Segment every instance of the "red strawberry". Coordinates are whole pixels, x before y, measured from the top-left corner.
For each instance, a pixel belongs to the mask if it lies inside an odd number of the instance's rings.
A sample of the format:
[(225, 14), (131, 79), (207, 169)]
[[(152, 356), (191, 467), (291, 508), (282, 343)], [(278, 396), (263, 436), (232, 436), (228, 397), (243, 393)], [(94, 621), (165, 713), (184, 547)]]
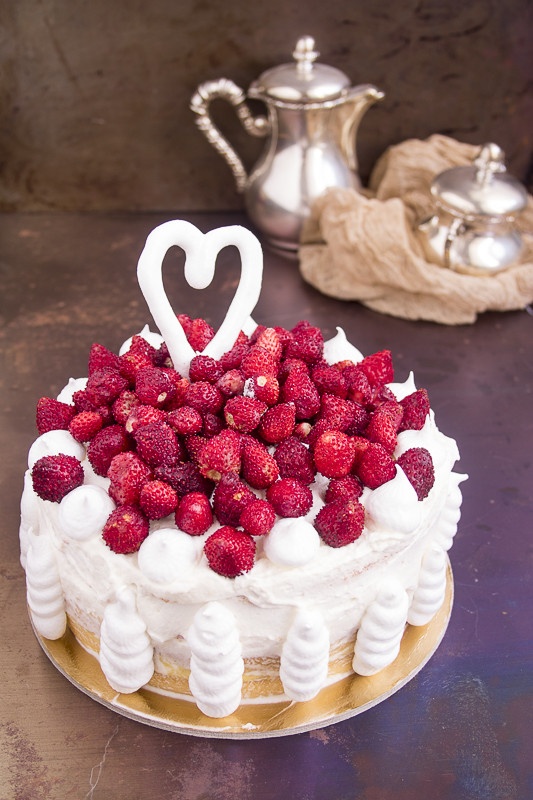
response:
[(224, 373), (218, 381), (217, 380), (216, 386), (222, 393), (226, 397), (230, 397), (242, 394), (245, 386), (245, 380), (241, 371), (237, 368), (233, 368)]
[(325, 392), (321, 397), (321, 406), (319, 419), (326, 419), (331, 426), (330, 428), (345, 432), (351, 427), (354, 422), (359, 407), (354, 402)]
[(204, 546), (204, 553), (212, 570), (225, 577), (234, 578), (251, 570), (254, 565), (256, 547), (253, 538), (246, 533), (226, 524), (210, 535)]
[(342, 374), (347, 386), (347, 398), (364, 407), (370, 403), (372, 396), (372, 388), (366, 375), (358, 365), (350, 364), (342, 370)]
[(159, 480), (153, 480), (144, 484), (141, 490), (139, 500), (139, 504), (142, 510), (147, 517), (152, 520), (162, 519), (175, 511), (178, 505), (178, 496), (174, 489), (168, 484)]
[(134, 436), (139, 456), (150, 466), (171, 465), (182, 459), (184, 455), (183, 447), (178, 440), (176, 435), (170, 426), (164, 422), (156, 421), (143, 426), (135, 431)]
[(397, 444), (397, 426), (394, 421), (394, 417), (381, 406), (371, 414), (365, 434), (369, 441), (381, 444), (388, 453), (392, 454)]
[(260, 437), (266, 442), (270, 444), (278, 443), (291, 434), (295, 424), (295, 405), (292, 403), (279, 403), (266, 411), (262, 417), (259, 425), (257, 431)]
[(316, 388), (311, 379), (307, 374), (293, 370), (289, 374), (281, 390), (280, 395), (282, 402), (287, 403), (291, 402), (294, 403), (296, 412), (296, 419), (310, 419), (318, 413), (320, 409), (320, 397)]
[(261, 499), (256, 499), (247, 505), (241, 514), (240, 519), (240, 524), (247, 533), (254, 536), (259, 536), (266, 535), (272, 528), (276, 519), (276, 515), (272, 506), (268, 501)]
[(166, 419), (166, 414), (162, 409), (157, 409), (150, 405), (135, 405), (128, 416), (124, 426), (127, 432), (135, 434), (137, 430), (145, 425), (155, 422), (164, 422)]
[(94, 404), (87, 394), (85, 390), (80, 390), (73, 393), (72, 400), (75, 406), (76, 412), (89, 411), (96, 411), (98, 408), (98, 406)]
[(415, 447), (407, 450), (397, 459), (397, 463), (402, 469), (413, 486), (417, 494), (418, 500), (423, 500), (429, 493), (434, 484), (435, 476), (433, 461), (431, 455), (427, 449), (420, 447)]
[(109, 516), (103, 528), (103, 538), (107, 546), (116, 553), (127, 554), (137, 552), (149, 532), (149, 522), (136, 506), (118, 506)]
[(52, 430), (67, 430), (70, 423), (76, 413), (76, 407), (62, 402), (52, 398), (41, 397), (37, 403), (36, 414), (36, 423), (38, 431), (40, 435)]
[(290, 331), (293, 335), (292, 339), (287, 345), (285, 352), (286, 357), (291, 358), (299, 358), (309, 364), (317, 362), (322, 358), (324, 346), (324, 341), (322, 333), (318, 327), (314, 327), (308, 321), (301, 321)]
[(357, 365), (363, 371), (372, 387), (382, 386), (394, 380), (394, 373), (392, 361), (392, 356), (390, 350), (383, 350), (366, 357)]
[(273, 328), (262, 328), (261, 331), (255, 340), (255, 344), (268, 352), (276, 362), (280, 361), (283, 351), (283, 345), (281, 337), (277, 331)]
[(173, 386), (172, 397), (165, 402), (165, 410), (172, 410), (180, 407), (185, 404), (185, 399), (190, 383), (189, 379), (179, 376), (179, 374), (173, 370), (162, 368), (169, 378)]
[(199, 411), (189, 406), (183, 406), (168, 413), (167, 420), (168, 424), (180, 435), (187, 435), (201, 432), (203, 427), (203, 421), (202, 416)]
[(239, 525), (240, 517), (243, 510), (249, 503), (256, 499), (256, 496), (250, 488), (233, 472), (229, 472), (222, 476), (215, 489), (213, 496), (213, 508), (216, 516), (221, 524), (235, 526)]
[(129, 451), (115, 455), (111, 461), (107, 474), (110, 481), (108, 492), (112, 499), (119, 505), (133, 505), (138, 503), (141, 489), (152, 477), (151, 469), (134, 453)]
[(197, 462), (201, 452), (208, 440), (206, 436), (198, 434), (190, 434), (182, 438), (183, 439), (188, 456), (192, 461)]
[(220, 361), (221, 366), (225, 371), (229, 371), (239, 368), (243, 358), (250, 349), (250, 344), (248, 338), (243, 333), (241, 335), (231, 349), (226, 353), (221, 356)]
[(214, 336), (214, 330), (211, 325), (201, 318), (197, 318), (191, 320), (186, 333), (187, 338), (192, 348), (197, 352), (202, 352)]
[(250, 397), (239, 396), (228, 399), (224, 407), (224, 417), (228, 427), (242, 433), (249, 433), (255, 429), (259, 424), (261, 417), (267, 409), (266, 404)]
[(391, 456), (381, 444), (370, 442), (363, 453), (356, 469), (357, 474), (365, 486), (374, 489), (386, 482), (393, 479), (396, 473), (396, 466)]
[(225, 429), (225, 423), (223, 419), (217, 415), (207, 412), (203, 416), (203, 436), (208, 439), (213, 437)]
[(202, 414), (208, 412), (215, 414), (219, 412), (223, 405), (225, 398), (221, 391), (215, 386), (205, 381), (198, 381), (190, 384), (185, 392), (184, 403), (198, 410)]
[(136, 374), (135, 381), (135, 392), (141, 403), (142, 404), (152, 406), (156, 408), (161, 408), (171, 401), (175, 392), (175, 388), (168, 372), (161, 368), (152, 366), (139, 369)]
[(341, 547), (351, 543), (357, 539), (363, 531), (365, 515), (364, 508), (357, 499), (337, 499), (324, 505), (319, 512), (315, 520), (315, 526), (319, 534), (325, 543), (331, 547)]
[(358, 499), (361, 495), (363, 491), (363, 487), (361, 481), (354, 475), (348, 475), (342, 478), (334, 479), (330, 479), (325, 496), (325, 502), (329, 503), (335, 500), (342, 499), (346, 500), (351, 499)]
[(320, 394), (328, 393), (346, 399), (348, 390), (346, 381), (340, 370), (333, 366), (322, 364), (313, 368), (312, 373), (312, 379), (317, 389)]
[(119, 357), (114, 353), (101, 344), (93, 343), (90, 350), (88, 365), (88, 374), (89, 376), (94, 372), (104, 367), (109, 367), (115, 370), (119, 370)]
[(269, 453), (266, 447), (261, 443), (251, 438), (244, 443), (242, 454), (242, 475), (245, 481), (251, 486), (256, 489), (265, 489), (277, 480), (279, 476), (278, 466), (275, 460)]
[(210, 383), (216, 383), (223, 374), (224, 370), (218, 361), (211, 357), (206, 355), (196, 355), (191, 360), (189, 370), (189, 377), (191, 381), (206, 381)]
[(59, 502), (72, 490), (82, 485), (84, 478), (84, 472), (80, 461), (73, 456), (60, 454), (41, 457), (34, 465), (31, 472), (33, 488), (37, 495), (44, 500)]
[(85, 391), (91, 402), (96, 406), (109, 404), (119, 396), (128, 386), (127, 380), (121, 375), (119, 371), (110, 367), (103, 367), (95, 371), (89, 376)]
[(399, 432), (410, 429), (415, 430), (420, 430), (424, 425), (430, 410), (430, 406), (428, 394), (425, 389), (419, 389), (402, 399), (400, 403), (403, 409), (403, 416), (399, 428)]
[(297, 517), (304, 516), (310, 510), (313, 500), (313, 496), (311, 491), (308, 486), (293, 478), (282, 478), (267, 489), (267, 498), (278, 515), (284, 517)]
[(189, 493), (199, 492), (209, 496), (212, 492), (214, 485), (211, 481), (202, 476), (197, 465), (189, 461), (187, 462), (179, 462), (170, 466), (164, 465), (158, 466), (154, 468), (154, 473), (156, 477), (168, 483), (176, 490), (178, 497), (182, 498)]
[(244, 385), (243, 390), (244, 395), (263, 402), (268, 406), (272, 406), (276, 404), (279, 398), (280, 388), (277, 378), (271, 375), (259, 375), (247, 379)]
[(153, 367), (152, 358), (146, 353), (139, 350), (131, 349), (119, 357), (119, 370), (121, 375), (131, 384), (135, 384), (136, 375), (139, 370), (143, 368)]
[(198, 453), (198, 464), (201, 474), (214, 481), (218, 481), (225, 474), (230, 472), (239, 473), (241, 466), (241, 438), (238, 433), (230, 429), (225, 429), (207, 441)]
[(262, 375), (270, 375), (276, 377), (278, 370), (278, 362), (269, 351), (257, 345), (253, 345), (248, 352), (243, 358), (241, 362), (240, 368), (245, 378)]
[(353, 472), (356, 473), (361, 460), (364, 453), (369, 446), (370, 443), (366, 437), (360, 436), (353, 436), (352, 438), (355, 448), (355, 452), (354, 463), (352, 469)]
[(87, 456), (96, 474), (104, 477), (106, 476), (113, 457), (119, 453), (124, 452), (131, 449), (131, 443), (124, 428), (120, 425), (116, 424), (105, 427), (96, 434), (89, 444), (87, 450)]
[(303, 360), (296, 358), (285, 358), (281, 362), (277, 377), (280, 383), (284, 383), (288, 376), (293, 372), (303, 373), (307, 375), (311, 374), (309, 368)]
[(311, 452), (307, 446), (294, 436), (289, 436), (282, 442), (277, 447), (274, 454), (274, 458), (277, 463), (279, 470), (279, 475), (283, 478), (295, 478), (307, 485), (311, 483), (314, 479), (316, 474), (316, 470)]
[(191, 492), (183, 497), (178, 506), (175, 517), (176, 526), (190, 535), (201, 535), (206, 532), (213, 522), (213, 513), (208, 499), (205, 494), (198, 492)]
[(74, 416), (69, 425), (69, 430), (72, 436), (79, 442), (89, 442), (103, 426), (103, 421), (102, 417), (98, 412), (92, 411), (84, 411)]
[(112, 410), (113, 417), (117, 423), (125, 425), (133, 409), (140, 405), (140, 401), (134, 392), (130, 390), (125, 390), (113, 401)]
[(320, 472), (325, 476), (331, 478), (341, 478), (349, 474), (353, 466), (355, 455), (355, 447), (352, 438), (341, 432), (342, 431), (332, 430), (324, 433), (319, 437), (315, 445), (313, 455), (316, 468)]

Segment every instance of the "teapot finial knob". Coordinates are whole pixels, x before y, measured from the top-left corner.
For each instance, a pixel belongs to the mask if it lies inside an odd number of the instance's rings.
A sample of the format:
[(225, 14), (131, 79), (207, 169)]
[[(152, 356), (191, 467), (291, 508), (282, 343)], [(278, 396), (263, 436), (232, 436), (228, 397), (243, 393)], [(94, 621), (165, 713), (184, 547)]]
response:
[(496, 143), (488, 143), (483, 145), (473, 163), (476, 169), (476, 181), (480, 184), (485, 184), (490, 182), (495, 174), (506, 172), (505, 159), (505, 153)]
[(313, 37), (309, 36), (303, 36), (297, 41), (293, 56), (297, 63), (297, 70), (300, 72), (309, 72), (312, 70), (314, 62), (320, 54), (315, 49), (315, 41)]

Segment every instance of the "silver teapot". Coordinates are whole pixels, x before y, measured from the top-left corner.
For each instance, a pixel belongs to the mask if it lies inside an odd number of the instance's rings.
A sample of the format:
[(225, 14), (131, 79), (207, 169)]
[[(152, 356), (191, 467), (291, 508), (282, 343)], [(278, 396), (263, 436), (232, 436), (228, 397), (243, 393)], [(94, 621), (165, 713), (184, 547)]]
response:
[(492, 142), (483, 146), (471, 166), (454, 167), (444, 171), (433, 180), (430, 191), (435, 203), (437, 213), (419, 222), (418, 229), (426, 256), (430, 261), (464, 274), (479, 275), (496, 274), (517, 262), (522, 250), (522, 238), (514, 219), (527, 206), (527, 193), (524, 187), (506, 171), (504, 154), (500, 147)]
[[(197, 125), (212, 145), (226, 160), (233, 173), (238, 191), (244, 194), (245, 206), (251, 220), (273, 246), (289, 252), (298, 250), (302, 226), (309, 214), (312, 201), (330, 187), (360, 188), (355, 140), (361, 117), (370, 106), (385, 95), (370, 83), (352, 87), (347, 76), (336, 68), (315, 62), (318, 56), (313, 38), (305, 36), (298, 40), (293, 56), (294, 62), (269, 69), (250, 85), (247, 95), (230, 80), (223, 78), (201, 84), (191, 100), (191, 109), (195, 112)], [(263, 154), (249, 175), (235, 150), (214, 124), (210, 115), (210, 103), (218, 97), (232, 103), (245, 130), (252, 135), (267, 138)], [(246, 103), (247, 98), (264, 101), (268, 115), (254, 116)]]

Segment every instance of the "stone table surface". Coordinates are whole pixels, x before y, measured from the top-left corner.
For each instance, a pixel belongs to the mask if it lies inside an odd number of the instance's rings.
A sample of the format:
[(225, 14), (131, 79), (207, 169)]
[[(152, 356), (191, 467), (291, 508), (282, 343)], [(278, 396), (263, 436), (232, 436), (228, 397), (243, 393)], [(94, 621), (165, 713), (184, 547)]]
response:
[[(290, 327), (305, 317), (331, 337), (339, 324), (364, 354), (390, 347), (399, 381), (413, 369), (418, 386), (427, 386), (440, 429), (458, 440), (461, 452), (459, 470), (471, 476), (463, 486), (463, 515), (451, 554), (455, 593), (451, 621), (439, 649), (421, 672), (389, 699), (352, 718), (318, 730), (280, 738), (245, 740), (204, 739), (150, 727), (117, 714), (76, 689), (46, 658), (32, 632), (26, 611), (24, 574), (20, 566), (18, 543), (19, 504), (28, 447), (35, 437), (34, 408), (39, 396), (57, 394), (70, 376), (85, 376), (88, 350), (94, 340), (114, 349), (151, 319), (135, 277), (136, 263), (150, 229), (170, 217), (163, 214), (39, 214), (0, 216), (1, 474), (0, 600), (1, 606), (0, 800), (154, 800), (275, 800), (289, 797), (298, 800), (525, 800), (533, 795), (532, 748), (532, 640), (531, 541), (533, 501), (532, 459), (533, 319), (527, 310), (484, 314), (472, 326), (450, 327), (381, 316), (359, 305), (324, 297), (302, 281), (296, 264), (266, 249), (263, 291), (254, 315), (257, 322)], [(179, 269), (169, 270), (168, 287), (175, 309), (220, 324), (238, 281), (238, 264), (227, 250), (212, 287), (201, 294), (183, 284)], [(187, 216), (205, 231), (223, 224), (245, 223), (240, 213), (206, 213)]]

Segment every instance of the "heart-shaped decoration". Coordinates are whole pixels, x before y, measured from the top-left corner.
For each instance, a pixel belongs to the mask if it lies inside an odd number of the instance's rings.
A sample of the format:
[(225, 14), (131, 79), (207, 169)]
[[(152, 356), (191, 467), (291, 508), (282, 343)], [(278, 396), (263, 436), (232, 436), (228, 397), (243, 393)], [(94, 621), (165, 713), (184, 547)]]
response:
[(229, 226), (215, 229), (205, 234), (189, 222), (181, 220), (173, 220), (160, 225), (150, 233), (139, 259), (137, 273), (139, 284), (153, 318), (168, 348), (175, 370), (188, 377), (190, 361), (197, 354), (188, 342), (183, 329), (168, 299), (163, 285), (162, 264), (168, 249), (173, 246), (180, 246), (185, 252), (184, 275), (189, 285), (196, 289), (203, 289), (209, 286), (214, 276), (216, 260), (219, 251), (230, 244), (238, 248), (241, 261), (241, 277), (235, 294), (220, 328), (202, 353), (218, 359), (233, 346), (239, 333), (247, 323), (259, 297), (261, 288), (263, 255), (259, 241), (249, 230), (240, 226)]

